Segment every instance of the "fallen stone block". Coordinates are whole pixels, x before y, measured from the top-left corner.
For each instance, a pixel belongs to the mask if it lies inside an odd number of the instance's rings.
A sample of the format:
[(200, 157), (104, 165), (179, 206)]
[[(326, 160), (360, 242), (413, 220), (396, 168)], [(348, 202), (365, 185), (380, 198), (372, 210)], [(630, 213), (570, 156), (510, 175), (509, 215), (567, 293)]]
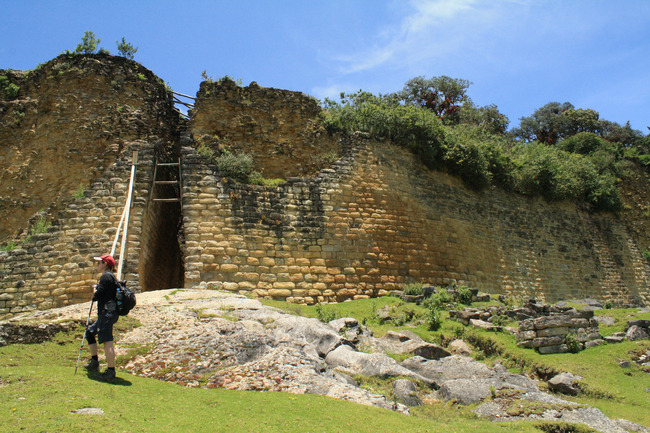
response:
[(565, 372), (555, 376), (548, 381), (549, 389), (552, 391), (574, 396), (579, 394), (579, 390), (577, 383), (584, 378), (580, 376), (574, 375), (570, 373)]

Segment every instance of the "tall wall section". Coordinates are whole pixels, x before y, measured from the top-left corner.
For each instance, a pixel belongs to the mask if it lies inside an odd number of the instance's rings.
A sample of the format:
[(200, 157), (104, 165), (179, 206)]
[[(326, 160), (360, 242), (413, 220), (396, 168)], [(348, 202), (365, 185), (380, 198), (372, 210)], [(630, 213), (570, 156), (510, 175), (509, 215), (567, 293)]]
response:
[[(137, 151), (139, 157), (129, 229), (129, 240), (124, 265), (124, 276), (132, 286), (147, 290), (138, 283), (143, 271), (141, 257), (150, 255), (159, 241), (145, 227), (156, 211), (149, 199), (154, 157), (165, 159), (178, 157), (178, 118), (163, 82), (150, 71), (135, 62), (113, 56), (91, 55), (87, 56), (61, 56), (30, 72), (0, 71), (19, 87), (18, 95), (0, 95), (0, 146), (2, 170), (0, 176), (0, 213), (4, 247), (0, 254), (0, 320), (28, 310), (50, 308), (89, 300), (92, 293), (91, 286), (98, 278), (91, 256), (109, 253), (126, 200), (131, 168), (132, 151)], [(35, 233), (31, 227), (40, 217), (52, 225), (43, 233)], [(177, 225), (174, 221), (172, 237), (176, 238)], [(161, 278), (167, 276), (162, 266)]]
[(336, 160), (340, 150), (316, 120), (320, 109), (317, 101), (299, 92), (261, 87), (255, 83), (243, 88), (230, 80), (223, 80), (219, 82), (203, 82), (198, 93), (195, 108), (191, 113), (191, 131), (197, 143), (214, 147), (216, 151), (244, 152), (252, 156), (255, 162), (255, 169), (268, 178), (282, 178), (312, 175)]
[[(185, 285), (200, 286), (310, 303), (381, 295), (406, 283), (415, 281), (444, 285), (451, 283), (466, 284), (488, 292), (533, 297), (549, 301), (587, 296), (612, 301), (618, 305), (650, 302), (650, 270), (640, 251), (639, 238), (628, 229), (628, 223), (609, 213), (591, 213), (572, 203), (550, 204), (542, 200), (510, 194), (495, 188), (479, 192), (469, 190), (455, 177), (426, 169), (410, 152), (389, 143), (353, 139), (336, 143), (339, 148), (348, 150), (346, 156), (314, 177), (290, 178), (276, 189), (235, 184), (222, 178), (216, 167), (188, 147), (182, 149), (186, 177), (184, 192), (185, 262)], [(218, 105), (224, 106), (217, 91), (196, 106)], [(255, 122), (254, 110), (247, 111)]]

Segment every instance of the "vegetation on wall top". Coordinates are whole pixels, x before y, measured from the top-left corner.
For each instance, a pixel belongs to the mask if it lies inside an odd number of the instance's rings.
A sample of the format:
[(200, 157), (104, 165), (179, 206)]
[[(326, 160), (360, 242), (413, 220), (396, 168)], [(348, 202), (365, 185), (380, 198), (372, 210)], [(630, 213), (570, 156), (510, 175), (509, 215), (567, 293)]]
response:
[(601, 119), (596, 111), (589, 109), (576, 109), (569, 103), (550, 103), (539, 109), (530, 117), (522, 118), (520, 127), (507, 131), (508, 119), (493, 105), (478, 108), (465, 93), (471, 82), (443, 76), (431, 78), (417, 77), (407, 82), (401, 91), (385, 95), (361, 91), (351, 94), (341, 94), (341, 103), (325, 99), (323, 121), (328, 131), (350, 134), (360, 130), (380, 139), (388, 139), (413, 151), (428, 168), (445, 170), (462, 178), (467, 185), (477, 189), (492, 185), (530, 196), (541, 196), (549, 200), (576, 200), (588, 203), (595, 210), (618, 211), (621, 207), (621, 200), (616, 185), (618, 179), (626, 175), (626, 168), (634, 162), (650, 167), (650, 136), (644, 136), (630, 127)]

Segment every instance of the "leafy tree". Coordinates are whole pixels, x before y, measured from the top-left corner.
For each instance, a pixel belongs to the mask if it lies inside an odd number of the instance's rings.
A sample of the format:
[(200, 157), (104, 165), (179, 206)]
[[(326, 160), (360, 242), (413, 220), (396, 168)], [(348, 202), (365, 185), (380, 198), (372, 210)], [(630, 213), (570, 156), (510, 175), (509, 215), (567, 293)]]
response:
[(475, 125), (480, 127), (486, 131), (493, 134), (504, 134), (509, 124), (509, 119), (504, 114), (500, 113), (496, 105), (492, 104), (482, 107), (476, 107), (471, 100), (467, 100), (460, 108), (460, 124), (466, 124)]
[(592, 133), (611, 142), (616, 142), (628, 147), (639, 141), (643, 136), (640, 131), (633, 130), (628, 121), (624, 127), (617, 123), (600, 119), (598, 112), (592, 109), (576, 109), (569, 101), (562, 104), (556, 102), (551, 102), (534, 111), (532, 116), (521, 118), (520, 126), (510, 131), (515, 138), (528, 142), (536, 140), (541, 143), (553, 145), (569, 137), (582, 133)]
[(97, 52), (97, 47), (101, 40), (91, 31), (86, 31), (82, 39), (82, 43), (78, 44), (73, 54), (93, 54)]
[(534, 111), (533, 116), (521, 118), (520, 127), (513, 130), (512, 132), (514, 136), (527, 142), (535, 140), (545, 144), (555, 144), (560, 139), (566, 136), (569, 123), (569, 119), (564, 113), (575, 108), (571, 103), (567, 102), (561, 104), (557, 102), (551, 102)]
[(138, 47), (134, 47), (131, 43), (125, 41), (123, 36), (121, 42), (116, 41), (118, 51), (119, 55), (129, 59), (133, 60), (135, 54), (138, 50)]
[(643, 136), (640, 131), (632, 129), (629, 121), (623, 126), (615, 122), (607, 121), (602, 121), (602, 137), (609, 141), (620, 143), (626, 147), (638, 144), (643, 141)]
[(409, 105), (413, 105), (427, 108), (434, 112), (438, 117), (446, 123), (457, 124), (460, 119), (460, 105), (467, 100), (466, 90), (472, 83), (468, 80), (452, 78), (444, 75), (437, 77), (427, 78), (423, 76), (416, 77), (408, 81), (405, 85), (403, 89), (395, 94), (397, 98)]

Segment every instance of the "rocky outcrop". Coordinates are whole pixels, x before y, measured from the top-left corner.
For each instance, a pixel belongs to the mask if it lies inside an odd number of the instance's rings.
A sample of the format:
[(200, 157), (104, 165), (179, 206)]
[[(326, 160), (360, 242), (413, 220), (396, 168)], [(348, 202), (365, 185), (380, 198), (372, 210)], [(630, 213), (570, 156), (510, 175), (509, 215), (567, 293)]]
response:
[[(418, 346), (425, 342), (413, 332), (388, 332), (381, 338), (374, 338), (353, 318), (345, 318), (326, 323), (313, 319), (295, 316), (243, 296), (208, 290), (191, 290), (177, 289), (138, 294), (138, 306), (129, 315), (142, 324), (116, 338), (118, 355), (128, 355), (133, 348), (137, 348), (124, 368), (131, 373), (194, 387), (318, 394), (407, 413), (409, 408), (434, 399), (465, 404), (478, 404), (476, 414), (500, 421), (542, 419), (582, 423), (602, 432), (618, 433), (624, 431), (598, 410), (567, 401), (540, 391), (535, 381), (523, 375), (511, 373), (501, 364), (490, 367), (467, 356), (447, 354), (436, 360), (414, 355), (399, 363), (379, 350), (380, 347)], [(85, 321), (88, 311), (87, 303), (17, 317), (0, 325), (2, 330), (36, 329), (49, 329)], [(393, 379), (392, 388), (393, 401), (360, 387), (352, 376), (374, 376)], [(370, 344), (378, 350), (372, 354), (357, 350)], [(534, 413), (525, 412), (533, 402)]]

